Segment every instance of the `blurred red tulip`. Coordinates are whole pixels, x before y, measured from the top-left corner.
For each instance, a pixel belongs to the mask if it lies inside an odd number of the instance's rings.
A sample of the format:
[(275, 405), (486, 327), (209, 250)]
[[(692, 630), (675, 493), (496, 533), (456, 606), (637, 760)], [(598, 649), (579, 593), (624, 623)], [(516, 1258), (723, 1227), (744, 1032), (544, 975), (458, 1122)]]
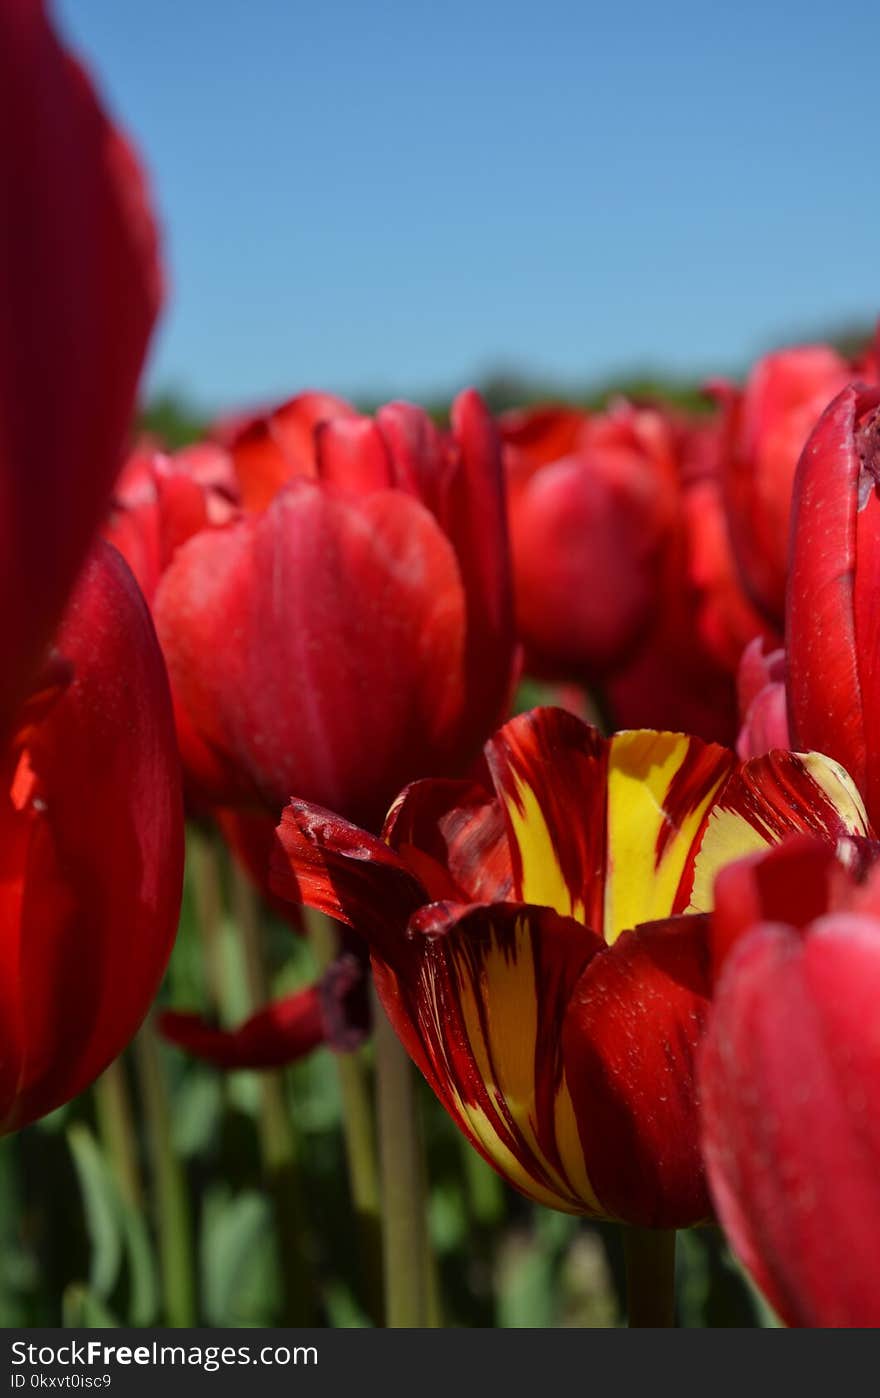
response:
[(138, 450), (126, 463), (116, 483), (103, 535), (124, 555), (148, 603), (152, 603), (160, 579), (180, 545), (201, 530), (229, 522), (237, 512), (237, 484), (230, 456), (221, 449), (210, 444), (197, 444), (169, 456), (161, 452)]
[(775, 748), (791, 748), (786, 709), (785, 668), (785, 650), (778, 648), (766, 652), (762, 637), (756, 637), (743, 652), (737, 678), (738, 703), (741, 727), (737, 743), (737, 753), (742, 760), (759, 756)]
[[(726, 899), (726, 918), (740, 921), (716, 991), (699, 1065), (703, 1146), (713, 1197), (722, 1223), (734, 1248), (783, 1319), (791, 1325), (864, 1327), (880, 1325), (880, 1275), (876, 1263), (880, 1239), (880, 1040), (876, 1028), (880, 988), (880, 882), (876, 871), (860, 884), (825, 847), (799, 842), (749, 866), (725, 870), (726, 892), (718, 882), (719, 910)], [(744, 891), (749, 919), (742, 917)]]
[(358, 1048), (369, 1030), (369, 981), (363, 959), (345, 951), (317, 982), (261, 1008), (235, 1030), (217, 1027), (195, 1013), (167, 1011), (159, 1016), (158, 1027), (164, 1038), (189, 1054), (224, 1070), (259, 1070), (286, 1066), (303, 1058), (323, 1044), (343, 1053)]
[(607, 680), (607, 696), (617, 726), (680, 729), (710, 741), (732, 743), (735, 732), (736, 701), (733, 674), (738, 645), (759, 625), (743, 618), (744, 600), (732, 571), (729, 549), (725, 549), (714, 443), (709, 450), (712, 431), (708, 424), (693, 426), (675, 423), (678, 477), (674, 520), (664, 542), (656, 578), (653, 622), (635, 655)]
[[(567, 413), (560, 430), (545, 433), (541, 451), (522, 449), (523, 424), (507, 453), (510, 524), (518, 626), (531, 672), (556, 677), (595, 679), (620, 666), (633, 651), (654, 619), (659, 599), (659, 578), (678, 503), (674, 438), (661, 413), (620, 403), (607, 413), (579, 420)], [(549, 460), (544, 452), (567, 441), (565, 453)]]
[(157, 990), (175, 937), (181, 895), (183, 840), (180, 774), (165, 667), (149, 614), (127, 566), (115, 551), (102, 544), (86, 567), (67, 610), (43, 684), (19, 714), (12, 743), (2, 757), (4, 776), (0, 816), (0, 935), (4, 967), (0, 1024), (0, 1130), (11, 1131), (54, 1109), (86, 1087), (117, 1056), (137, 1030)]
[(561, 459), (576, 450), (581, 433), (589, 418), (585, 411), (565, 406), (544, 405), (535, 407), (509, 410), (499, 414), (497, 421), (504, 448), (505, 461), (510, 477), (518, 484), (539, 468)]
[(880, 390), (849, 386), (834, 400), (817, 424), (802, 455), (795, 486), (792, 525), (792, 554), (787, 616), (788, 698), (792, 739), (797, 747), (810, 746), (839, 760), (852, 775), (874, 820), (880, 817), (880, 492)]
[(776, 754), (742, 766), (730, 752), (675, 733), (619, 733), (608, 741), (561, 710), (543, 709), (511, 720), (485, 747), (485, 781), (419, 781), (402, 793), (387, 819), (383, 842), (323, 809), (295, 800), (284, 811), (272, 870), (276, 892), (351, 925), (369, 944), (378, 992), (397, 1034), (448, 1112), (482, 1155), (528, 1197), (565, 1211), (608, 1216), (645, 1226), (674, 1227), (695, 1223), (710, 1213), (699, 1152), (692, 1062), (708, 1003), (710, 963), (705, 917), (710, 906), (715, 873), (733, 858), (805, 828), (829, 838), (868, 833), (864, 813), (849, 779), (823, 757)]
[(728, 385), (715, 385), (725, 409), (726, 427), (722, 474), (731, 540), (745, 587), (752, 601), (774, 625), (780, 628), (784, 614), (791, 496), (797, 462), (808, 435), (824, 408), (852, 377), (851, 366), (829, 346), (811, 344), (768, 355), (756, 364), (742, 392)]
[(687, 544), (687, 575), (683, 595), (692, 595), (696, 634), (695, 647), (727, 675), (735, 675), (747, 644), (757, 637), (772, 645), (778, 638), (763, 616), (752, 605), (744, 591), (731, 546), (719, 474), (714, 470), (685, 480), (682, 498), (682, 507)]
[(322, 422), (341, 417), (353, 418), (356, 412), (347, 402), (329, 394), (309, 391), (298, 395), (268, 412), (215, 428), (215, 436), (231, 450), (243, 504), (248, 510), (260, 510), (268, 506), (281, 487), (300, 476), (313, 477), (317, 476), (316, 430)]
[(476, 393), (466, 392), (454, 404), (451, 436), (440, 434), (423, 411), (400, 403), (390, 405), (371, 418), (336, 418), (317, 432), (317, 479), (298, 478), (281, 490), (266, 509), (226, 528), (202, 532), (179, 549), (156, 591), (155, 612), (182, 724), (201, 746), (207, 761), (197, 775), (216, 804), (261, 805), (276, 815), (292, 793), (320, 802), (376, 826), (395, 791), (413, 776), (465, 768), (506, 708), (512, 682), (514, 651), (500, 450), (490, 417)]
[(106, 503), (128, 431), (139, 373), (160, 298), (156, 237), (141, 172), (129, 146), (107, 119), (84, 72), (57, 42), (41, 0), (5, 0), (0, 7), (0, 297), (3, 307), (0, 356), (0, 638), (4, 658), (0, 697), (0, 736), (40, 665)]

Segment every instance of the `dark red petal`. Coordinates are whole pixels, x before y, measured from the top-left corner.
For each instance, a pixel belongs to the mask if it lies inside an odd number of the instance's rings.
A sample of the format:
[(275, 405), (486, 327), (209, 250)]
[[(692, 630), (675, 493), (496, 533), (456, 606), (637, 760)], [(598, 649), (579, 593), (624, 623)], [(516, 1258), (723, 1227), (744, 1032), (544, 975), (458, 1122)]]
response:
[(257, 1012), (235, 1030), (226, 1030), (215, 1027), (194, 1013), (167, 1011), (160, 1016), (158, 1026), (164, 1038), (194, 1056), (224, 1070), (263, 1069), (286, 1066), (309, 1054), (325, 1040), (324, 1021), (319, 986), (311, 987), (280, 999)]
[(180, 775), (165, 668), (147, 608), (126, 565), (115, 551), (103, 544), (90, 560), (75, 593), (58, 638), (59, 649), (72, 665), (74, 677), (43, 719), (29, 731), (25, 753), (31, 778), (18, 815), (29, 827), (21, 890), (20, 924), (3, 922), (4, 958), (17, 957), (17, 975), (4, 997), (15, 1001), (21, 1029), (21, 1053), (15, 1099), (1, 1104), (5, 1130), (20, 1126), (54, 1108), (87, 1086), (126, 1045), (138, 1028), (158, 988), (176, 932), (182, 884), (183, 834)]
[(712, 1214), (699, 1153), (695, 1055), (704, 1027), (710, 991), (707, 916), (690, 916), (646, 925), (621, 935), (614, 945), (591, 962), (576, 985), (566, 1019), (563, 1046), (566, 1076), (577, 1116), (588, 1176), (607, 1213), (639, 1226), (673, 1228), (691, 1225)]
[(507, 826), (500, 801), (474, 781), (428, 780), (413, 783), (401, 793), (388, 815), (382, 836), (420, 879), (429, 901), (484, 902), (510, 901), (513, 888), (513, 872)]
[(880, 923), (871, 918), (838, 913), (815, 924), (805, 938), (794, 929), (766, 923), (743, 940), (725, 967), (700, 1062), (704, 1156), (717, 1209), (733, 1246), (782, 1317), (790, 1324), (816, 1326), (876, 1326), (880, 1321), (880, 1186), (880, 1038), (876, 1030), (880, 985)]
[(160, 298), (156, 236), (143, 179), (133, 153), (105, 115), (84, 72), (58, 44), (40, 0), (7, 0), (0, 9), (0, 292), (3, 310), (0, 346), (0, 647), (4, 658), (0, 691), (0, 734), (37, 669), (102, 514), (121, 458), (142, 362)]
[(300, 801), (292, 801), (283, 811), (270, 866), (270, 885), (277, 897), (318, 910), (358, 931), (371, 944), (383, 949), (389, 939), (401, 941), (409, 917), (426, 899), (425, 890), (403, 861), (383, 841), (325, 809)]

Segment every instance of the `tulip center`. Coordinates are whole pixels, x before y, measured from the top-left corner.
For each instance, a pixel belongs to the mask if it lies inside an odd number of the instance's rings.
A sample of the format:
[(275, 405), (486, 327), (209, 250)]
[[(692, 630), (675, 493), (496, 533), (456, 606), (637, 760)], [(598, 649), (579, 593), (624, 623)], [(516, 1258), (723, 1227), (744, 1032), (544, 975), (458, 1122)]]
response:
[(880, 406), (866, 413), (856, 429), (855, 442), (861, 466), (858, 487), (858, 510), (864, 509), (868, 502), (872, 493), (880, 484)]

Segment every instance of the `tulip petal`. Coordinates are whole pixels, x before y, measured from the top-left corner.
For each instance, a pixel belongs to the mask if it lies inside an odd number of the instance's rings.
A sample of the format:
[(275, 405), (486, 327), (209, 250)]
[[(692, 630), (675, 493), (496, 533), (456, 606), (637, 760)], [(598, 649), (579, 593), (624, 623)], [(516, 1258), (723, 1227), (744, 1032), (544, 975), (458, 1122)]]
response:
[[(698, 847), (704, 820), (736, 763), (732, 752), (684, 735), (635, 730), (614, 735), (610, 743), (608, 782), (608, 848), (603, 921), (605, 938), (610, 943), (625, 929), (681, 911), (681, 888)], [(693, 910), (702, 911), (711, 906), (711, 899)]]
[(507, 827), (499, 801), (474, 781), (424, 780), (412, 784), (399, 795), (386, 820), (382, 836), (419, 878), (429, 901), (480, 902), (505, 902), (512, 897), (514, 878)]
[(869, 696), (863, 692), (855, 610), (859, 489), (862, 467), (854, 438), (858, 413), (880, 403), (880, 392), (862, 392), (853, 385), (838, 395), (823, 414), (810, 437), (799, 464), (793, 501), (791, 563), (786, 621), (789, 712), (793, 742), (802, 747), (830, 754), (844, 765), (862, 792), (868, 794), (868, 767), (865, 743), (865, 714)]
[(324, 1041), (324, 1024), (319, 986), (311, 986), (306, 989), (282, 998), (254, 1014), (235, 1030), (225, 1030), (212, 1025), (195, 1013), (166, 1011), (159, 1018), (158, 1027), (163, 1037), (189, 1054), (224, 1070), (250, 1069), (255, 1070), (286, 1066), (309, 1054)]
[(345, 416), (330, 420), (317, 428), (315, 438), (319, 478), (326, 483), (361, 493), (388, 488), (392, 485), (389, 455), (378, 427), (370, 418)]
[(731, 861), (779, 842), (789, 833), (812, 833), (835, 842), (845, 836), (871, 836), (871, 830), (859, 794), (845, 771), (838, 764), (816, 753), (800, 754), (777, 751), (749, 761), (736, 770), (714, 802), (674, 911), (702, 911), (712, 906), (714, 881), (719, 870)]
[(612, 946), (591, 961), (577, 984), (565, 1022), (563, 1049), (566, 1077), (579, 1124), (587, 1172), (606, 1212), (638, 1226), (676, 1228), (710, 1216), (711, 1210), (698, 1145), (698, 1112), (694, 1060), (708, 1010), (710, 987), (706, 916), (687, 916), (650, 924), (622, 934)]
[(3, 307), (0, 358), (0, 643), (4, 659), (0, 687), (0, 731), (4, 730), (39, 665), (107, 501), (129, 427), (139, 373), (160, 298), (157, 242), (143, 179), (132, 152), (102, 111), (86, 75), (57, 42), (40, 0), (11, 0), (0, 7), (0, 144), (0, 303)]
[(475, 755), (485, 736), (507, 714), (515, 679), (511, 664), (516, 649), (504, 474), (500, 442), (492, 417), (479, 394), (470, 388), (456, 397), (451, 410), (451, 426), (458, 453), (458, 466), (451, 474), (441, 521), (458, 558), (467, 606), (467, 630), (465, 664), (469, 700), (466, 718)]
[(297, 476), (314, 477), (317, 471), (316, 434), (321, 425), (339, 417), (354, 417), (354, 410), (343, 400), (322, 392), (305, 392), (285, 402), (270, 412), (247, 420), (232, 434), (229, 443), (245, 509), (257, 511), (265, 509), (284, 485)]
[(19, 819), (28, 823), (27, 850), (22, 869), (17, 975), (4, 994), (24, 1006), (15, 1099), (0, 1103), (3, 1130), (16, 1128), (68, 1100), (96, 1077), (135, 1034), (158, 988), (176, 932), (182, 885), (183, 833), (180, 775), (165, 668), (148, 611), (126, 564), (108, 544), (93, 554), (79, 583), (58, 638), (59, 651), (71, 662), (73, 678), (42, 720), (28, 730), (26, 755), (31, 780), (19, 798)]
[(880, 926), (874, 918), (840, 913), (815, 923), (808, 934), (766, 923), (742, 940), (725, 965), (700, 1063), (704, 1151), (715, 1204), (733, 1247), (788, 1324), (815, 1326), (876, 1326), (880, 1321), (880, 1275), (876, 1263), (880, 1228), (880, 1038), (876, 1031), (876, 1007), (880, 999)]
[(157, 590), (155, 611), (176, 698), (203, 739), (250, 779), (268, 807), (279, 812), (291, 795), (320, 802), (377, 829), (393, 797), (414, 773), (442, 763), (459, 724), (463, 700), (464, 596), (452, 548), (425, 507), (397, 490), (357, 499), (329, 493), (303, 480), (285, 489), (265, 512), (226, 529), (204, 532), (180, 548)]
[(711, 931), (713, 962), (716, 976), (733, 946), (759, 922), (778, 922), (801, 928), (827, 911), (831, 905), (835, 875), (842, 872), (838, 847), (805, 834), (795, 834), (779, 845), (748, 856), (722, 868), (716, 879)]
[(569, 1212), (602, 1212), (584, 1169), (577, 1126), (562, 1067), (560, 1026), (574, 985), (602, 943), (578, 923), (544, 909), (509, 903), (474, 907), (436, 903), (423, 909), (411, 923), (410, 937), (391, 965), (373, 960), (377, 989), (394, 1027), (449, 1113), (484, 1157), (531, 1199)]
[(372, 946), (381, 947), (401, 941), (410, 915), (427, 900), (424, 888), (400, 857), (379, 839), (329, 811), (302, 801), (291, 801), (282, 814), (270, 865), (270, 887), (279, 897), (314, 908), (358, 931)]
[(455, 455), (425, 409), (405, 402), (395, 401), (380, 408), (376, 415), (376, 425), (385, 443), (390, 462), (393, 484), (420, 499), (440, 521), (445, 521), (449, 486), (457, 464)]
[(540, 708), (512, 719), (488, 742), (485, 751), (491, 777), (508, 826), (513, 874), (513, 896), (518, 900), (553, 908), (562, 916), (572, 916), (592, 927), (601, 927), (601, 890), (605, 856), (605, 783), (608, 746), (599, 733), (562, 709)]

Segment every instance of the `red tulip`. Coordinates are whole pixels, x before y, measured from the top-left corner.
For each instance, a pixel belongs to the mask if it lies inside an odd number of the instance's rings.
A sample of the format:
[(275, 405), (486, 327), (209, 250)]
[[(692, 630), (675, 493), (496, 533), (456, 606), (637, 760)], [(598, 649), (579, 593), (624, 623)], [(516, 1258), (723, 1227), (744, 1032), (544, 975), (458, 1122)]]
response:
[(880, 1039), (876, 1029), (880, 987), (880, 883), (876, 872), (862, 885), (824, 849), (797, 845), (743, 870), (726, 870), (731, 886), (726, 893), (742, 923), (743, 887), (751, 920), (738, 928), (717, 989), (700, 1061), (704, 1154), (717, 1211), (736, 1251), (786, 1323), (803, 1326), (875, 1326), (880, 1324), (880, 1275), (876, 1266), (880, 1237)]
[(736, 703), (733, 676), (738, 650), (760, 625), (753, 617), (734, 576), (725, 538), (714, 447), (706, 449), (714, 434), (710, 424), (682, 429), (678, 424), (678, 477), (674, 526), (668, 531), (655, 584), (655, 618), (637, 653), (607, 682), (607, 694), (617, 726), (680, 728), (711, 741), (731, 742), (735, 732)]
[(582, 432), (589, 419), (586, 411), (564, 406), (545, 405), (531, 408), (509, 410), (500, 414), (497, 421), (504, 448), (505, 461), (509, 472), (516, 479), (524, 479), (540, 468), (565, 457), (576, 450)]
[(232, 454), (243, 503), (247, 509), (261, 510), (269, 504), (282, 486), (301, 476), (317, 476), (316, 430), (322, 423), (339, 417), (350, 418), (355, 416), (354, 409), (343, 400), (326, 393), (305, 392), (266, 412), (214, 432), (229, 448)]
[[(632, 653), (653, 621), (659, 599), (659, 579), (678, 504), (674, 439), (665, 419), (657, 412), (621, 403), (605, 415), (582, 420), (576, 437), (557, 459), (542, 460), (542, 452), (525, 451), (518, 440), (508, 451), (509, 509), (518, 624), (532, 671), (558, 677), (597, 678), (620, 666)], [(549, 440), (561, 443), (569, 433), (553, 432)]]
[(792, 551), (787, 620), (788, 698), (792, 739), (798, 747), (809, 745), (830, 755), (846, 766), (863, 795), (868, 811), (880, 814), (880, 616), (877, 604), (880, 588), (880, 390), (850, 386), (837, 397), (819, 421), (802, 455), (796, 481), (792, 525)]
[(725, 386), (720, 389), (726, 409), (727, 439), (723, 460), (723, 480), (732, 543), (745, 587), (754, 604), (779, 628), (784, 614), (791, 496), (797, 462), (808, 435), (824, 408), (852, 377), (849, 364), (829, 346), (815, 345), (794, 348), (766, 356), (755, 366), (742, 393)]
[(0, 297), (3, 308), (0, 350), (0, 645), (4, 658), (0, 697), (0, 736), (37, 671), (104, 508), (119, 465), (133, 407), (137, 381), (160, 296), (155, 233), (141, 173), (131, 149), (102, 112), (87, 76), (62, 48), (51, 29), (41, 0), (5, 0), (0, 9)]
[(216, 769), (199, 773), (217, 804), (260, 804), (277, 816), (291, 793), (315, 800), (375, 825), (396, 790), (413, 775), (465, 768), (506, 707), (514, 657), (500, 454), (491, 420), (477, 395), (469, 391), (455, 402), (451, 437), (441, 435), (422, 410), (392, 403), (375, 418), (333, 419), (318, 432), (318, 479), (299, 478), (281, 490), (266, 510), (224, 529), (204, 531), (180, 548), (157, 589), (155, 612), (181, 718)]
[(90, 559), (69, 605), (44, 682), (19, 714), (12, 743), (2, 757), (0, 928), (4, 966), (0, 1023), (0, 1130), (11, 1131), (54, 1109), (86, 1087), (116, 1057), (137, 1030), (158, 988), (175, 936), (181, 896), (183, 837), (179, 768), (166, 672), (149, 614), (126, 564), (106, 544)]
[(737, 744), (738, 755), (744, 760), (761, 755), (775, 748), (791, 748), (786, 711), (785, 670), (785, 651), (779, 648), (766, 652), (761, 636), (755, 638), (743, 652), (738, 673), (737, 686), (741, 726)]
[(565, 1211), (608, 1216), (646, 1226), (675, 1227), (696, 1222), (710, 1213), (699, 1154), (693, 1060), (707, 1008), (710, 983), (706, 919), (717, 869), (747, 849), (761, 848), (803, 828), (831, 837), (868, 831), (858, 797), (846, 775), (821, 756), (780, 753), (743, 765), (728, 751), (678, 734), (629, 731), (607, 740), (561, 710), (538, 710), (509, 722), (486, 746), (484, 781), (419, 781), (402, 794), (388, 817), (384, 842), (323, 809), (296, 800), (283, 812), (273, 878), (277, 894), (316, 908), (353, 927), (369, 944), (377, 989), (395, 1030), (440, 1100), (469, 1140), (502, 1175), (531, 1198)]
[(776, 634), (750, 602), (744, 591), (731, 547), (720, 481), (716, 470), (686, 480), (682, 496), (682, 508), (687, 544), (687, 576), (682, 588), (694, 611), (695, 651), (706, 657), (706, 665), (729, 676), (736, 673), (746, 646), (758, 636), (771, 648), (780, 643)]
[(227, 523), (236, 515), (237, 484), (230, 457), (220, 448), (200, 443), (169, 456), (160, 452), (140, 450), (124, 466), (113, 493), (110, 514), (102, 533), (125, 556), (147, 601), (151, 604), (161, 577), (180, 545), (203, 529)]

